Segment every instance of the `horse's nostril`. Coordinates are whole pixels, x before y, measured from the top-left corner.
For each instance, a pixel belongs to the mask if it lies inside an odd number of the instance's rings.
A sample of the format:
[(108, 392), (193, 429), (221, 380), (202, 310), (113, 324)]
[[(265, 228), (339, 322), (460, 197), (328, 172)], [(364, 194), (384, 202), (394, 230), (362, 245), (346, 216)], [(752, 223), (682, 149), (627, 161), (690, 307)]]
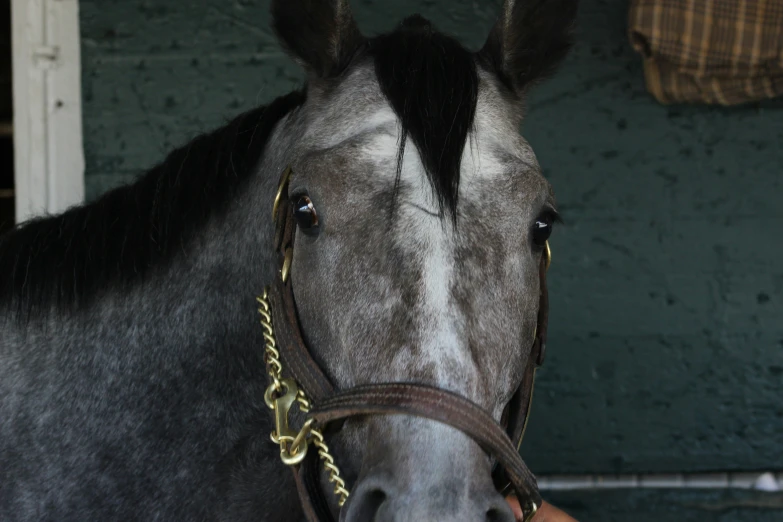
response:
[(372, 489), (360, 493), (358, 497), (351, 500), (349, 505), (343, 522), (376, 522), (376, 516), (381, 506), (385, 501), (387, 497), (386, 493), (379, 489)]
[(499, 502), (495, 499), (493, 499), (493, 506), (486, 512), (486, 522), (515, 522), (515, 517), (512, 511), (504, 499)]
[(488, 511), (486, 518), (486, 522), (506, 522), (508, 518), (507, 519), (507, 515), (499, 510), (493, 508)]

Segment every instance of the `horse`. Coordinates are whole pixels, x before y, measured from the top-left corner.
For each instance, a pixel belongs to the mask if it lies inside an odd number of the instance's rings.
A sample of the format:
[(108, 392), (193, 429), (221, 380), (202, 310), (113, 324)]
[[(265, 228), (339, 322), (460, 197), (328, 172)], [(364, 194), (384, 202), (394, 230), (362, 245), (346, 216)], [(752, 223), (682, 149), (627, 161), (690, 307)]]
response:
[[(7, 521), (162, 520), (299, 521), (310, 515), (297, 494), (301, 485), (280, 459), (302, 457), (307, 445), (294, 429), (318, 403), (284, 374), (291, 358), (281, 353), (286, 318), (266, 289), (271, 282), (288, 278), (288, 314), (299, 328), (295, 338), (338, 391), (386, 382), (432, 387), (440, 405), (424, 415), (374, 414), (347, 416), (332, 431), (309, 427), (306, 436), (323, 461), (309, 487), (324, 492), (321, 511), (342, 522), (407, 520), (514, 521), (514, 516), (490, 477), (496, 462), (474, 438), (501, 421), (531, 362), (540, 306), (541, 266), (548, 263), (548, 240), (558, 216), (554, 194), (520, 129), (529, 90), (553, 73), (571, 48), (576, 0), (507, 0), (482, 49), (472, 52), (416, 14), (405, 19), (394, 30), (369, 38), (360, 32), (346, 0), (272, 0), (272, 24), (282, 46), (306, 71), (303, 86), (175, 149), (137, 180), (60, 214), (32, 219), (0, 237), (0, 519)], [(436, 419), (447, 406), (456, 416), (471, 408), (485, 412), (484, 420), (458, 429)], [(296, 232), (296, 248), (279, 250), (280, 236)], [(287, 418), (281, 404), (285, 396), (301, 407)]]

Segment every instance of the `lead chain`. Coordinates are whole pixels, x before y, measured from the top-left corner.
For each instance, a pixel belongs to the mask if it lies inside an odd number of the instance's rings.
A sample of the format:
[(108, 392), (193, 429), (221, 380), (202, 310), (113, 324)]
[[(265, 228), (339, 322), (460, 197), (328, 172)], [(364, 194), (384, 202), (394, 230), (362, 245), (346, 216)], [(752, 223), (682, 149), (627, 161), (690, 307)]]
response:
[[(258, 311), (261, 316), (261, 324), (264, 330), (265, 350), (264, 358), (267, 365), (267, 371), (272, 381), (275, 391), (282, 392), (284, 387), (281, 383), (283, 366), (280, 360), (280, 355), (276, 345), (275, 333), (272, 325), (271, 308), (269, 300), (269, 287), (264, 290), (263, 296), (256, 298), (259, 305)], [(343, 480), (340, 476), (340, 471), (336, 464), (322, 433), (319, 429), (313, 426), (313, 419), (309, 418), (306, 422), (301, 431), (309, 430), (311, 441), (318, 449), (318, 454), (328, 475), (328, 481), (334, 485), (334, 493), (338, 498), (338, 506), (342, 507), (350, 494)], [(311, 405), (304, 391), (300, 387), (296, 398), (302, 413), (309, 413)]]

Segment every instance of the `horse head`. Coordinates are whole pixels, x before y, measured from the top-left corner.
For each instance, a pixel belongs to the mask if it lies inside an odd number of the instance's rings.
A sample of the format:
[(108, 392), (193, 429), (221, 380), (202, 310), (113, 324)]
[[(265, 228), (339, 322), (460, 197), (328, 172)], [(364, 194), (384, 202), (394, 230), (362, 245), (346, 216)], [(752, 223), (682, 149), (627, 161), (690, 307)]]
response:
[[(524, 377), (535, 335), (540, 298), (540, 267), (557, 214), (552, 188), (543, 176), (531, 146), (518, 134), (528, 89), (555, 69), (569, 48), (575, 1), (509, 0), (481, 51), (471, 52), (418, 15), (405, 19), (394, 31), (368, 39), (361, 34), (346, 1), (279, 0), (272, 3), (274, 26), (282, 44), (307, 72), (307, 98), (297, 116), (285, 122), (285, 136), (294, 136), (286, 156), (286, 192), (298, 227), (290, 264), (291, 285), (304, 341), (326, 375), (340, 390), (381, 382), (412, 382), (450, 391), (477, 404), (499, 421)], [(470, 437), (453, 427), (428, 419), (403, 415), (370, 415), (348, 419), (330, 443), (348, 482), (355, 486), (339, 520), (513, 520), (491, 480), (491, 459)]]

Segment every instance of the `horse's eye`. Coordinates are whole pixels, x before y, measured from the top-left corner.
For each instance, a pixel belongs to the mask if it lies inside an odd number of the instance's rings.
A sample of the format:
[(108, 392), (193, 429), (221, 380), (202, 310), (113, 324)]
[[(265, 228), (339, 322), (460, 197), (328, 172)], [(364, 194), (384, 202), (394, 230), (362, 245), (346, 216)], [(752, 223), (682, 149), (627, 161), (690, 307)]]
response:
[(553, 227), (553, 220), (552, 216), (547, 214), (548, 215), (543, 215), (536, 219), (532, 232), (533, 243), (537, 246), (543, 247), (551, 235)]
[(319, 231), (319, 219), (312, 200), (305, 195), (297, 197), (294, 208), (294, 216), (300, 230), (309, 235), (317, 235)]

